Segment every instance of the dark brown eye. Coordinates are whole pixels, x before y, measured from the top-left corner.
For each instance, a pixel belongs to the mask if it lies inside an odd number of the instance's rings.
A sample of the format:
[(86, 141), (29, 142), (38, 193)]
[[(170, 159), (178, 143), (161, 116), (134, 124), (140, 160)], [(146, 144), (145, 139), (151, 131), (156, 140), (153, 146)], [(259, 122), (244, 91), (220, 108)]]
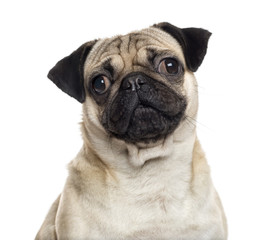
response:
[(158, 69), (159, 73), (165, 74), (169, 74), (174, 75), (179, 73), (179, 64), (175, 59), (171, 58), (166, 58), (162, 60), (159, 65)]
[(108, 90), (111, 85), (111, 83), (109, 79), (105, 76), (104, 75), (100, 75), (96, 77), (95, 77), (92, 82), (92, 87), (94, 91), (98, 94), (103, 94)]

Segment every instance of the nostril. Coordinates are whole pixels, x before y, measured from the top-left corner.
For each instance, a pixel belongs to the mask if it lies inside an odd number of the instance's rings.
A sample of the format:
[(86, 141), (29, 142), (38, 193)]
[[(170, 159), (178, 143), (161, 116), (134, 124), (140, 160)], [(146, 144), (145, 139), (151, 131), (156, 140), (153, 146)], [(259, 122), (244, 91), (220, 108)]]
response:
[(141, 85), (145, 84), (145, 80), (144, 79), (139, 77), (139, 78), (136, 79), (136, 84)]
[(137, 78), (136, 79), (136, 83), (137, 89), (140, 89), (141, 87), (141, 85), (145, 84), (145, 80), (143, 78), (139, 77)]
[(131, 88), (131, 85), (129, 81), (123, 81), (122, 85), (122, 89), (126, 90)]

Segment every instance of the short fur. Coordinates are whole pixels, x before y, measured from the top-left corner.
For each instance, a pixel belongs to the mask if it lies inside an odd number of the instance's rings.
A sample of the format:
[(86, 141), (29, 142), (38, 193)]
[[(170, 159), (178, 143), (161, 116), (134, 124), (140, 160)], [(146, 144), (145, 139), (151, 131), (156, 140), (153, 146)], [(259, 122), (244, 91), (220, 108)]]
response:
[[(61, 195), (52, 206), (35, 240), (40, 240), (138, 239), (223, 240), (227, 239), (227, 231), (226, 220), (220, 200), (211, 180), (209, 167), (197, 137), (195, 124), (191, 124), (191, 120), (196, 118), (198, 107), (197, 84), (193, 73), (200, 65), (205, 55), (210, 32), (202, 29), (181, 29), (167, 23), (161, 23), (152, 27), (125, 35), (91, 42), (86, 44), (64, 60), (60, 61), (51, 71), (49, 78), (68, 94), (83, 103), (83, 120), (82, 125), (83, 147), (75, 158), (69, 165), (69, 175)], [(160, 73), (157, 67), (164, 57), (175, 57), (180, 63), (180, 74), (169, 76)], [(102, 95), (94, 94), (91, 83), (98, 73), (108, 76), (112, 82), (109, 91)], [(149, 76), (144, 80), (138, 77), (137, 81), (143, 81), (136, 94), (126, 87), (122, 87), (127, 76), (131, 77), (131, 73)], [(135, 128), (143, 128), (138, 122), (143, 121), (145, 128), (152, 129), (152, 134), (147, 134), (141, 139), (141, 131), (134, 135)], [(174, 123), (173, 116), (180, 111), (180, 118), (171, 131), (167, 127)], [(141, 95), (144, 87), (155, 92), (153, 97)], [(123, 120), (126, 115), (118, 112), (118, 105), (121, 111), (132, 112), (129, 120)], [(135, 98), (139, 99), (137, 104), (127, 104)], [(131, 131), (134, 134), (124, 136), (120, 133)], [(160, 122), (162, 116), (169, 118), (165, 123)], [(127, 100), (122, 105), (118, 98)], [(166, 128), (160, 129), (161, 124), (165, 124)], [(86, 45), (89, 49), (86, 55)], [(116, 127), (119, 121), (123, 123)], [(158, 136), (154, 128), (158, 129)], [(143, 105), (144, 100), (148, 106)], [(118, 118), (117, 122), (111, 121)], [(155, 123), (151, 125), (153, 118)]]

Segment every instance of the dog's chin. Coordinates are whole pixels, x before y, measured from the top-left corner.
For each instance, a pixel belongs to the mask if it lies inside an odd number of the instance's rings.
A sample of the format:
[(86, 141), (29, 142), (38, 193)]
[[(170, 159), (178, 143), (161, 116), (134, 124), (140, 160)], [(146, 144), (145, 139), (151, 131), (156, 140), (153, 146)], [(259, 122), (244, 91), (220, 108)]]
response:
[(123, 124), (124, 128), (120, 128), (116, 129), (117, 128), (107, 129), (107, 130), (111, 135), (126, 142), (133, 143), (153, 143), (165, 138), (172, 133), (177, 127), (182, 119), (183, 115), (183, 111), (179, 112), (176, 116), (168, 116), (160, 111), (149, 106), (146, 106), (139, 104), (135, 109), (130, 119), (128, 126), (125, 128), (126, 124)]

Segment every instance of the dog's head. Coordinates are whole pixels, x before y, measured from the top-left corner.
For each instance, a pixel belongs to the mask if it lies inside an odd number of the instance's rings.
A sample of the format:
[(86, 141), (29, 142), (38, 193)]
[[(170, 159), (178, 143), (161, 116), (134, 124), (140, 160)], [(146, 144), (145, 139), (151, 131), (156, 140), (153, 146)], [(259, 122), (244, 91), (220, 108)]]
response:
[(153, 142), (164, 138), (174, 132), (175, 130), (188, 114), (195, 115), (197, 110), (197, 95), (195, 89), (196, 84), (193, 75), (202, 62), (206, 53), (208, 40), (211, 33), (203, 29), (195, 28), (180, 29), (168, 23), (160, 23), (149, 28), (122, 36), (93, 41), (85, 43), (70, 55), (61, 60), (50, 70), (48, 77), (62, 90), (84, 104), (84, 111), (87, 120), (104, 130), (107, 134), (130, 143)]

